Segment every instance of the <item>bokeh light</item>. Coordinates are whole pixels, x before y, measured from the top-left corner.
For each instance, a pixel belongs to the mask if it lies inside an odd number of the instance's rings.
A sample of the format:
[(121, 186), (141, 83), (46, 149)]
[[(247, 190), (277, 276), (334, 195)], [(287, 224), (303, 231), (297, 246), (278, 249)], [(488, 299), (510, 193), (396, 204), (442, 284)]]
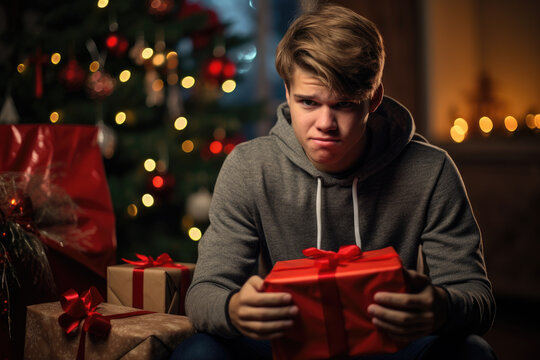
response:
[(144, 163), (144, 167), (146, 171), (151, 172), (155, 170), (156, 168), (156, 163), (154, 159), (148, 158), (150, 159), (146, 159)]
[(154, 199), (152, 195), (147, 193), (143, 195), (141, 200), (142, 200), (143, 205), (147, 207), (150, 207), (154, 205)]
[(222, 90), (226, 93), (230, 93), (235, 90), (236, 86), (236, 82), (233, 80), (226, 80), (222, 85)]
[(182, 87), (188, 89), (194, 86), (195, 82), (195, 78), (191, 76), (187, 76), (183, 78), (181, 82)]
[(186, 128), (186, 127), (188, 123), (187, 119), (185, 117), (181, 116), (176, 119), (174, 123), (174, 126), (176, 130), (180, 131)]
[(182, 144), (181, 146), (183, 151), (187, 153), (189, 153), (193, 151), (194, 149), (194, 143), (190, 140), (185, 140)]
[(484, 116), (480, 118), (479, 122), (479, 126), (482, 132), (486, 133), (484, 134), (489, 134), (493, 129), (493, 124), (492, 120), (488, 117), (486, 116)]
[(128, 70), (124, 70), (120, 73), (119, 78), (119, 80), (122, 82), (126, 82), (130, 79), (131, 75), (131, 72)]
[(188, 230), (188, 234), (190, 238), (194, 241), (197, 241), (201, 239), (202, 235), (202, 233), (200, 229), (196, 227), (192, 227)]

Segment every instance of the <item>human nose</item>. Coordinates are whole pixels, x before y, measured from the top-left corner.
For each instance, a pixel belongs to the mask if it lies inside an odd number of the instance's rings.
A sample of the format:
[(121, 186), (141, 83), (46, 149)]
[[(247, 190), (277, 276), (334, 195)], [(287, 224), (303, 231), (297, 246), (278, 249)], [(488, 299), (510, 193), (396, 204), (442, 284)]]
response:
[(320, 131), (324, 131), (335, 130), (337, 127), (337, 123), (335, 117), (335, 115), (330, 107), (326, 106), (322, 106), (324, 107), (321, 107), (319, 115), (317, 119), (316, 126)]

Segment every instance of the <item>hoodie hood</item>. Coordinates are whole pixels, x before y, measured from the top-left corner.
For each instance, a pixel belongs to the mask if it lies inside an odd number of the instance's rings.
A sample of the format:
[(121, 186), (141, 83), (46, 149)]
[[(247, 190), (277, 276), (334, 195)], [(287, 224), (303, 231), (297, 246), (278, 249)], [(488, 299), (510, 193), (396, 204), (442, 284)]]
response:
[(286, 102), (281, 104), (278, 108), (278, 120), (270, 132), (270, 136), (274, 136), (281, 151), (294, 163), (299, 167), (316, 178), (320, 178), (326, 184), (350, 185), (355, 178), (361, 181), (383, 168), (398, 156), (413, 137), (415, 130), (414, 121), (409, 111), (402, 105), (390, 97), (384, 96), (383, 100), (377, 110), (369, 115), (366, 131), (368, 144), (365, 155), (362, 162), (345, 174), (335, 175), (320, 171), (313, 165), (305, 154), (303, 148), (296, 138), (292, 127), (289, 107)]

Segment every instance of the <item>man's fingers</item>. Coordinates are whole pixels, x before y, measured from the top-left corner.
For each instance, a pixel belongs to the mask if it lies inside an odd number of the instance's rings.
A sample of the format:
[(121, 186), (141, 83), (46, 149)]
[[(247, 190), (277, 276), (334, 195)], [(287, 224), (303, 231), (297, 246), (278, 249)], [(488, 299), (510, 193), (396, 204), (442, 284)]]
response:
[(381, 292), (377, 292), (374, 297), (374, 301), (378, 304), (391, 308), (412, 310), (416, 310), (420, 311), (424, 310), (431, 309), (433, 305), (433, 298), (423, 293), (417, 294), (397, 293)]
[(417, 312), (403, 311), (386, 308), (373, 304), (368, 307), (369, 313), (375, 320), (402, 327), (423, 327), (430, 326), (434, 323), (433, 313), (429, 312)]
[(289, 319), (294, 317), (298, 312), (298, 307), (293, 305), (294, 306), (267, 307), (253, 307), (245, 306), (238, 309), (238, 316), (241, 320), (246, 321), (252, 320), (261, 321), (270, 320)]

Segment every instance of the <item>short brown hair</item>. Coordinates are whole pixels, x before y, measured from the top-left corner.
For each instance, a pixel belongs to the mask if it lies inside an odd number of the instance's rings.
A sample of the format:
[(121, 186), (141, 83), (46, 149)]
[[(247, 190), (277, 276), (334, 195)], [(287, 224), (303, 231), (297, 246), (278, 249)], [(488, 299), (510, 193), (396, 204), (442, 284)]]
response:
[(296, 66), (314, 74), (322, 83), (334, 92), (341, 95), (353, 96), (359, 99), (364, 99), (372, 95), (381, 82), (385, 54), (382, 37), (374, 23), (351, 10), (337, 5), (325, 5), (319, 9), (302, 15), (293, 22), (278, 45), (276, 53), (276, 69), (288, 88)]

